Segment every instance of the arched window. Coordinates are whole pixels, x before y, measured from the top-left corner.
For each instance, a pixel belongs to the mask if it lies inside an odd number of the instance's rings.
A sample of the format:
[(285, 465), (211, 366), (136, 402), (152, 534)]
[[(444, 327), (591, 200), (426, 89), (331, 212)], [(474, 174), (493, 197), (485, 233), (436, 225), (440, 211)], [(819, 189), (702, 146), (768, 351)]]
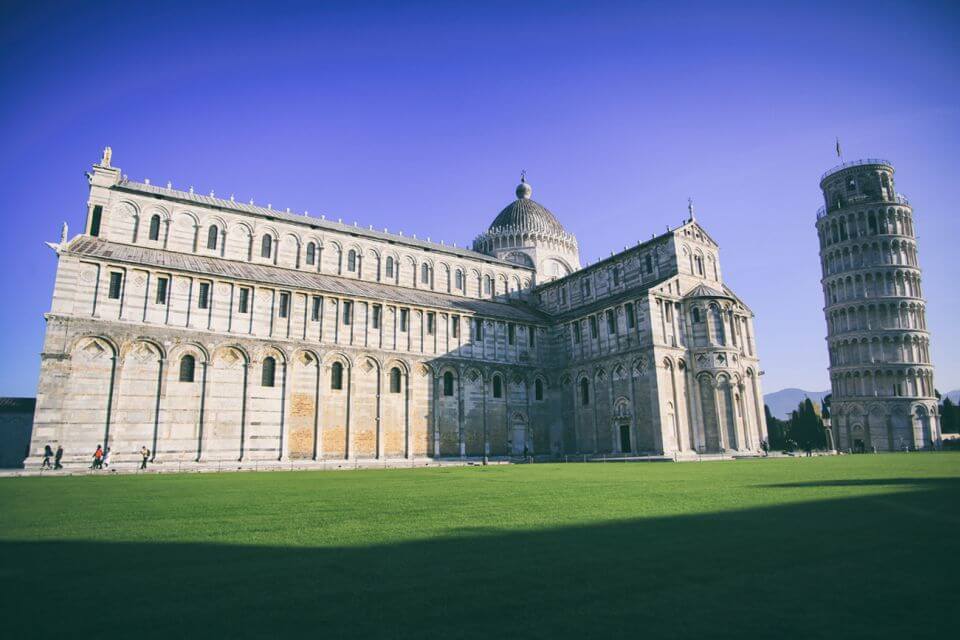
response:
[(421, 282), (424, 284), (430, 284), (430, 267), (428, 263), (423, 263), (421, 269)]
[(390, 278), (394, 278), (394, 260), (392, 256), (388, 256), (386, 260), (385, 271), (386, 277)]
[(443, 378), (443, 395), (449, 397), (454, 396), (454, 378), (452, 373), (448, 371), (444, 373)]
[(401, 393), (401, 370), (397, 367), (393, 367), (390, 371), (390, 393)]
[(195, 358), (191, 355), (184, 355), (181, 359), (179, 373), (179, 382), (194, 382), (195, 376)]
[(216, 250), (218, 243), (219, 230), (217, 226), (211, 225), (208, 230), (207, 244), (207, 248), (211, 250)]
[(542, 401), (544, 396), (544, 392), (543, 381), (539, 378), (535, 380), (535, 400)]
[(695, 307), (692, 310), (692, 319), (694, 323), (700, 323), (701, 320), (699, 308)]
[(711, 308), (711, 314), (716, 334), (717, 340), (720, 345), (726, 345), (725, 328), (721, 312), (718, 306), (714, 305)]
[(484, 295), (492, 295), (493, 281), (491, 277), (488, 275), (484, 277)]
[(273, 357), (267, 357), (263, 360), (262, 369), (261, 385), (265, 387), (275, 387), (275, 372), (276, 362)]
[(343, 386), (343, 365), (339, 362), (334, 362), (331, 367), (331, 389), (336, 390), (342, 390)]
[(502, 398), (503, 393), (502, 390), (502, 378), (498, 375), (493, 376), (493, 398)]
[(352, 272), (356, 272), (357, 255), (356, 251), (352, 249), (348, 252), (347, 263), (347, 267), (348, 271)]
[(306, 265), (314, 265), (316, 260), (316, 247), (314, 243), (310, 242), (307, 246), (306, 251)]
[(590, 401), (590, 395), (589, 382), (586, 378), (582, 378), (580, 382), (580, 395), (581, 405), (585, 406), (589, 405)]
[(464, 279), (463, 272), (458, 269), (455, 276), (456, 289), (462, 291), (464, 288)]
[(149, 231), (149, 240), (155, 241), (159, 239), (160, 223), (160, 217), (158, 214), (154, 214), (151, 218), (150, 222)]
[(269, 235), (264, 235), (262, 239), (261, 248), (261, 256), (264, 258), (270, 258), (272, 254), (272, 237)]

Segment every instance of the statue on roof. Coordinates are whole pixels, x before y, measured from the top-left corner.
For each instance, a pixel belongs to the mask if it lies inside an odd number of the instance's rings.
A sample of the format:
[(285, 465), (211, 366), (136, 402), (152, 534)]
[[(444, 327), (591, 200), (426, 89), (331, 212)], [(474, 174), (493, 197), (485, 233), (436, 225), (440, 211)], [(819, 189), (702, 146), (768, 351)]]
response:
[(104, 148), (101, 159), (100, 164), (103, 167), (110, 167), (111, 165), (112, 150), (110, 146)]
[(61, 231), (60, 242), (62, 244), (66, 244), (68, 237), (68, 225), (65, 220), (62, 225)]

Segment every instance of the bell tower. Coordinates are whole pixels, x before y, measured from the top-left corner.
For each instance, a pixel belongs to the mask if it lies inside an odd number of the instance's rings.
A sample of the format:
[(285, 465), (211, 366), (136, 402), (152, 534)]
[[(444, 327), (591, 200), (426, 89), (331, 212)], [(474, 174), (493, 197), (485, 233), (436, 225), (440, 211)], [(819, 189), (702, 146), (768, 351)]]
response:
[(819, 238), (832, 393), (832, 414), (839, 447), (856, 451), (922, 449), (939, 446), (941, 435), (930, 353), (930, 335), (927, 329), (913, 210), (906, 197), (894, 191), (894, 166), (886, 160), (868, 159), (844, 163), (827, 171), (819, 181), (825, 203), (817, 213), (816, 225)]

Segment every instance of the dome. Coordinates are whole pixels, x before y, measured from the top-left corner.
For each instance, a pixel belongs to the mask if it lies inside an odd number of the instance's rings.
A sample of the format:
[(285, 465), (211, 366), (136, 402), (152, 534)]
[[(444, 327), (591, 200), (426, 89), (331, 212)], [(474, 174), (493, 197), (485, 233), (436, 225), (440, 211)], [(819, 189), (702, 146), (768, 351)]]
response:
[(566, 234), (567, 232), (554, 215), (547, 209), (535, 201), (531, 199), (532, 187), (523, 179), (516, 189), (517, 199), (510, 204), (501, 211), (490, 226), (489, 231), (494, 232), (505, 228), (532, 231), (550, 232), (560, 234)]

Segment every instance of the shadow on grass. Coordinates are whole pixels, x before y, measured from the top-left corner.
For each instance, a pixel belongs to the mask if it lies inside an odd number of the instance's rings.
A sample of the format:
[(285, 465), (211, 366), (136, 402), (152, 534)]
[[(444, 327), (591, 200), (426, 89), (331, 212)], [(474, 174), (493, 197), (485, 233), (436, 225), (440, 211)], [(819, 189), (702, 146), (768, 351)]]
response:
[(911, 486), (915, 488), (936, 487), (955, 481), (947, 478), (917, 478), (903, 477), (901, 478), (866, 479), (849, 479), (816, 481), (770, 484), (764, 486), (770, 488), (810, 488), (833, 487), (867, 487), (890, 486)]
[[(960, 479), (857, 481), (861, 484), (914, 485), (912, 490), (880, 494), (884, 500), (839, 499), (725, 513), (638, 520), (507, 534), (478, 525), (445, 538), (360, 548), (287, 548), (207, 544), (31, 542), (0, 542), (1, 610), (8, 625), (29, 637), (56, 635), (125, 636), (458, 638), (463, 637), (817, 637), (910, 638), (952, 635), (958, 554), (946, 549), (954, 538)], [(927, 514), (924, 518), (903, 516), (905, 510)]]

